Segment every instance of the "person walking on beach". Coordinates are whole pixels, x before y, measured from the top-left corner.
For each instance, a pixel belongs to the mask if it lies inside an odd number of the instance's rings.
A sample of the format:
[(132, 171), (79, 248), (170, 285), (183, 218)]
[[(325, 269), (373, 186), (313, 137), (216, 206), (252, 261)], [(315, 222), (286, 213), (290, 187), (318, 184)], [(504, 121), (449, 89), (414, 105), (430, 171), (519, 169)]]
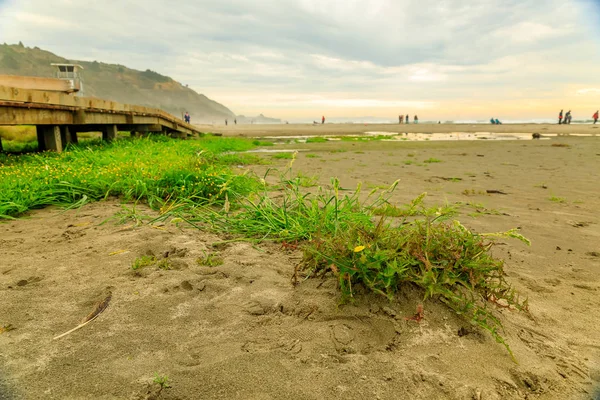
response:
[(322, 116), (322, 124), (326, 123), (325, 122), (325, 116)]
[(184, 121), (189, 124), (190, 124), (190, 116), (188, 112), (186, 110), (184, 117)]
[(225, 123), (226, 127), (228, 125), (228, 121), (226, 118)]
[(409, 124), (409, 116), (407, 113), (406, 118), (406, 124)]
[(403, 122), (403, 115), (400, 115), (399, 118), (399, 124), (402, 124)]
[(599, 110), (597, 110), (594, 114), (593, 116), (594, 124), (594, 126), (599, 118)]
[(414, 124), (418, 124), (418, 117), (416, 114), (414, 117)]
[(565, 116), (563, 124), (570, 124), (572, 116), (571, 115), (571, 110), (569, 110), (565, 115)]
[(563, 111), (562, 108), (559, 114), (558, 121), (559, 121), (558, 123), (559, 125), (562, 124), (563, 115)]
[(237, 125), (237, 119), (234, 119), (234, 124)]

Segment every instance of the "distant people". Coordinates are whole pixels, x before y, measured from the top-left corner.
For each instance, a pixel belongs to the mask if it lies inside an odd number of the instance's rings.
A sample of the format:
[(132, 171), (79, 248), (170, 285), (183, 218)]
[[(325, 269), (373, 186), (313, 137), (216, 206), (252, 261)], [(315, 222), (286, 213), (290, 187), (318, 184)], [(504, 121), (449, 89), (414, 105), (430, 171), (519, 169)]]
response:
[(570, 124), (571, 122), (572, 114), (570, 109), (565, 115), (564, 121), (563, 124)]
[(502, 124), (501, 123), (496, 117), (495, 122), (496, 125)]
[(325, 122), (325, 116), (322, 116), (322, 122), (320, 123), (324, 124)]
[(225, 123), (226, 127), (228, 125), (228, 121), (226, 118)]
[(406, 118), (406, 124), (409, 124), (409, 116), (407, 113)]
[(418, 117), (419, 116), (415, 115), (413, 121), (414, 119), (414, 124), (418, 124), (418, 123), (419, 119), (418, 121)]
[(234, 124), (237, 125), (237, 119), (234, 119)]
[(184, 117), (184, 121), (189, 124), (190, 124), (190, 120), (191, 121), (189, 113), (186, 110)]
[(563, 115), (563, 111), (562, 108), (559, 114), (558, 121), (559, 121), (558, 123), (559, 125), (562, 124)]
[(495, 119), (492, 117), (490, 120), (491, 124), (496, 124)]
[(599, 118), (599, 110), (598, 110), (593, 114), (594, 126)]
[(399, 124), (402, 124), (403, 122), (403, 115), (400, 115), (399, 118)]

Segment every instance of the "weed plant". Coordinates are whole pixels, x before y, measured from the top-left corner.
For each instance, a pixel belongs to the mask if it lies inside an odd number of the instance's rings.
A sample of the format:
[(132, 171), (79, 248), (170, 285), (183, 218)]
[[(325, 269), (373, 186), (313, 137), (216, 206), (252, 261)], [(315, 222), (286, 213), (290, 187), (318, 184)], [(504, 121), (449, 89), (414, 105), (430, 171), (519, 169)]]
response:
[(475, 234), (453, 219), (457, 207), (451, 206), (427, 208), (423, 205), (425, 193), (405, 207), (394, 207), (388, 201), (397, 183), (384, 192), (374, 190), (361, 201), (361, 189), (343, 194), (337, 179), (332, 179), (330, 189), (317, 188), (315, 193), (305, 193), (290, 171), (280, 176), (283, 189), (279, 196), (273, 197), (265, 190), (265, 194), (244, 199), (237, 212), (225, 214), (206, 207), (198, 207), (187, 212), (184, 218), (197, 227), (211, 228), (218, 232), (231, 234), (241, 238), (233, 240), (268, 241), (300, 243), (304, 257), (297, 270), (297, 276), (312, 277), (331, 273), (337, 278), (344, 300), (353, 301), (356, 286), (361, 286), (391, 299), (407, 284), (421, 288), (425, 297), (438, 299), (457, 313), (488, 332), (513, 355), (501, 333), (502, 325), (492, 306), (527, 311), (527, 301), (522, 301), (505, 279), (503, 262), (492, 257), (489, 251), (497, 237), (518, 239), (526, 243), (530, 243), (515, 230), (492, 234)]
[(294, 157), (293, 153), (287, 152), (281, 152), (283, 153), (278, 153), (273, 155), (273, 158), (276, 159), (291, 159)]

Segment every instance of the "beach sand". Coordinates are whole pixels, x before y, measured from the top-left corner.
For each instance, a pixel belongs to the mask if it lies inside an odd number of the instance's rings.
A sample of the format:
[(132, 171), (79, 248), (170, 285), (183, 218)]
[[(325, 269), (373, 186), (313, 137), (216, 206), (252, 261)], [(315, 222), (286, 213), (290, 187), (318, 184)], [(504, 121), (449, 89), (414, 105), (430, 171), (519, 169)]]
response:
[(501, 125), (483, 124), (359, 124), (327, 124), (322, 125), (304, 124), (243, 125), (198, 125), (203, 131), (223, 134), (225, 136), (249, 136), (253, 137), (272, 136), (320, 135), (351, 135), (362, 134), (368, 131), (382, 132), (413, 133), (439, 133), (462, 132), (468, 133), (483, 132), (491, 132), (499, 134), (518, 133), (539, 133), (543, 135), (566, 135), (571, 134), (600, 135), (600, 125), (582, 124), (559, 125), (555, 124), (505, 124)]
[[(392, 201), (402, 205), (426, 191), (429, 205), (461, 202), (459, 221), (476, 232), (496, 232), (518, 227), (533, 245), (502, 239), (492, 252), (506, 261), (508, 280), (528, 299), (533, 317), (507, 310), (498, 311), (506, 330), (504, 334), (518, 362), (487, 334), (476, 329), (434, 300), (423, 301), (420, 293), (407, 290), (391, 302), (372, 294), (358, 295), (355, 304), (341, 305), (334, 278), (306, 280), (294, 288), (290, 279), (302, 254), (279, 245), (253, 245), (234, 242), (212, 247), (224, 238), (175, 225), (151, 226), (104, 222), (122, 209), (115, 199), (64, 212), (51, 208), (32, 212), (27, 218), (0, 224), (0, 327), (10, 324), (15, 328), (0, 335), (0, 399), (477, 399), (597, 399), (600, 378), (600, 169), (600, 137), (554, 137), (549, 140), (518, 141), (338, 142), (275, 145), (279, 149), (299, 149), (293, 172), (315, 177), (324, 186), (336, 175), (344, 188), (353, 189), (361, 181), (364, 188), (385, 187), (400, 179)], [(365, 126), (248, 126), (213, 130), (226, 135), (260, 136), (358, 133)], [(437, 128), (453, 132), (478, 132), (496, 129), (506, 132), (595, 133), (592, 126), (409, 126), (432, 133)], [(109, 308), (93, 323), (59, 340), (51, 340), (79, 323), (110, 290), (113, 294)], [(145, 253), (170, 259), (173, 270), (151, 268), (132, 271), (132, 261)], [(213, 250), (225, 260), (222, 266), (199, 266), (196, 259)], [(270, 168), (285, 169), (289, 161), (266, 156), (274, 164), (249, 167), (260, 175)], [(168, 376), (171, 388), (161, 390), (152, 382), (156, 374)], [(405, 320), (423, 303), (425, 318), (420, 323)], [(369, 126), (368, 131), (383, 131), (397, 126)], [(507, 194), (486, 194), (491, 189)], [(424, 163), (433, 157), (441, 162)]]

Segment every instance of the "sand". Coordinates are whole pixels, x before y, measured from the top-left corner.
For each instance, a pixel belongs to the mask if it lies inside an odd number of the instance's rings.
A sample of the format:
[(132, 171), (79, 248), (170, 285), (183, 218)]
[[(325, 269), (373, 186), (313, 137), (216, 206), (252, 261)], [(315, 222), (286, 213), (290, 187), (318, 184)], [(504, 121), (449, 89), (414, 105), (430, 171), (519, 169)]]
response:
[[(119, 224), (113, 217), (123, 208), (113, 199), (65, 212), (52, 208), (31, 212), (26, 218), (0, 224), (0, 328), (9, 324), (15, 329), (0, 334), (0, 399), (563, 399), (595, 399), (600, 383), (600, 207), (600, 140), (592, 137), (558, 137), (543, 141), (396, 142), (351, 143), (347, 142), (277, 145), (281, 148), (302, 148), (294, 165), (295, 172), (320, 176), (320, 184), (328, 185), (330, 176), (339, 176), (343, 187), (353, 189), (359, 181), (368, 188), (388, 185), (400, 178), (393, 201), (406, 202), (426, 191), (429, 204), (448, 202), (479, 203), (478, 207), (462, 207), (460, 221), (477, 232), (495, 232), (520, 227), (533, 246), (502, 239), (493, 254), (506, 260), (508, 279), (529, 301), (534, 319), (505, 309), (500, 314), (518, 364), (490, 336), (475, 329), (433, 300), (423, 302), (420, 294), (407, 289), (393, 301), (363, 293), (355, 304), (342, 305), (333, 279), (304, 281), (295, 288), (290, 280), (301, 253), (279, 245), (219, 244), (224, 238), (173, 224), (158, 226)], [(113, 295), (108, 309), (89, 325), (57, 341), (52, 338), (76, 326), (110, 290)], [(172, 270), (151, 267), (134, 272), (130, 264), (145, 253), (169, 260)], [(216, 252), (225, 262), (215, 267), (199, 266), (196, 260), (206, 252)], [(414, 314), (417, 304), (423, 304), (425, 317), (420, 323), (404, 319)], [(250, 167), (260, 174), (270, 167), (285, 168), (287, 161), (273, 159), (273, 165)], [(260, 130), (271, 133), (272, 127), (222, 132), (253, 136)], [(154, 375), (168, 376), (170, 387), (160, 391)], [(440, 163), (422, 163), (428, 158), (439, 158)], [(488, 190), (499, 190), (507, 194), (485, 194)], [(138, 212), (153, 213), (138, 205)]]
[(349, 135), (362, 134), (367, 131), (409, 133), (437, 133), (460, 132), (470, 133), (479, 132), (493, 132), (499, 134), (514, 133), (539, 133), (543, 135), (580, 135), (600, 135), (600, 125), (582, 124), (559, 125), (555, 124), (505, 124), (501, 125), (483, 124), (360, 124), (327, 124), (321, 125), (304, 124), (252, 125), (199, 125), (198, 127), (207, 132), (220, 133), (226, 136), (250, 136), (254, 137), (269, 136), (323, 135)]

